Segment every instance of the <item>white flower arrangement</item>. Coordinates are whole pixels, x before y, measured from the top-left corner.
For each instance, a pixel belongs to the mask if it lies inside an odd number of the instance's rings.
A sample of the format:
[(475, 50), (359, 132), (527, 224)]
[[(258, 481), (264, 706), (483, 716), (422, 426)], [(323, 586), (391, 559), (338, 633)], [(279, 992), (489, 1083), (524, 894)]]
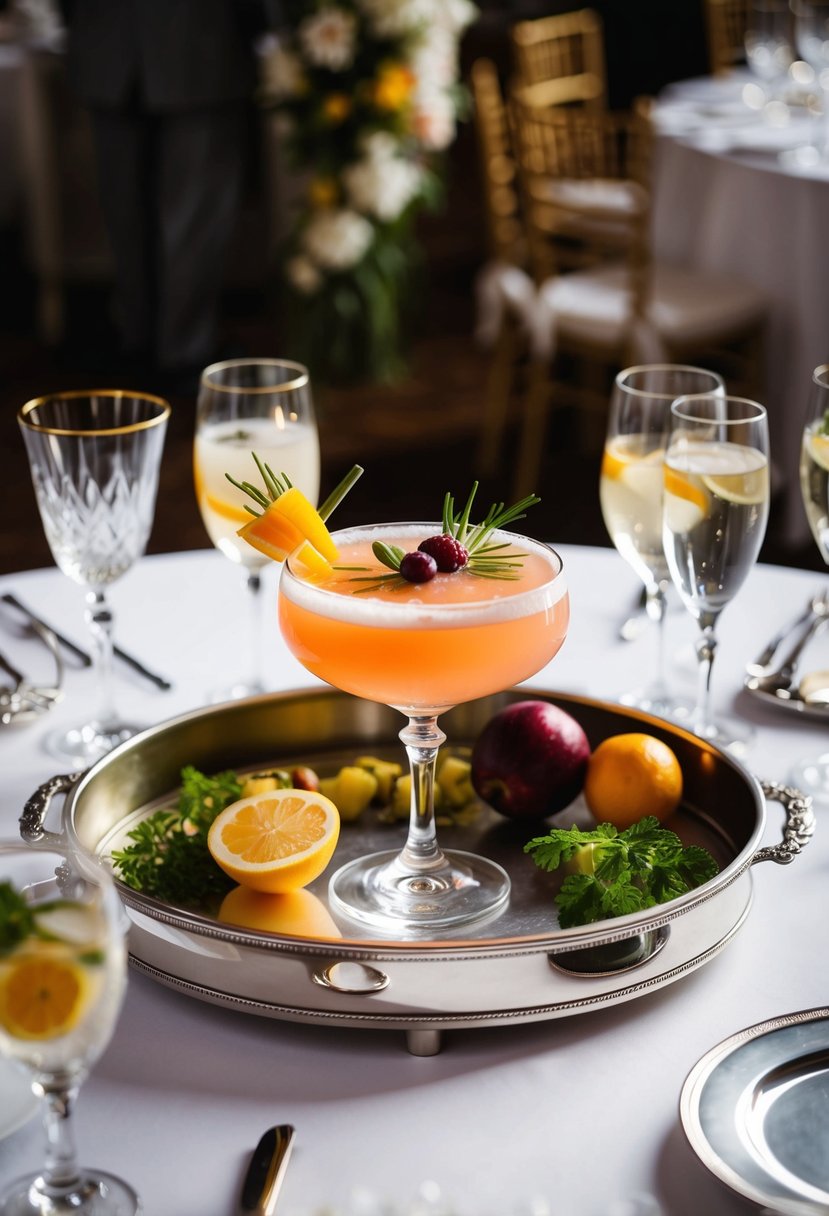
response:
[[(459, 42), (478, 12), (471, 0), (285, 0), (288, 29), (266, 59), (263, 75), (264, 98), (291, 120), (286, 136), (291, 161), (309, 182), (286, 250), (285, 277), (294, 296), (288, 313), (305, 348), (301, 353), (319, 375), (332, 379), (391, 373), (400, 343), (398, 315), (412, 258), (411, 225), (418, 208), (434, 201), (440, 187), (435, 157), (451, 145), (464, 96), (459, 84)], [(362, 366), (353, 366), (362, 351)]]

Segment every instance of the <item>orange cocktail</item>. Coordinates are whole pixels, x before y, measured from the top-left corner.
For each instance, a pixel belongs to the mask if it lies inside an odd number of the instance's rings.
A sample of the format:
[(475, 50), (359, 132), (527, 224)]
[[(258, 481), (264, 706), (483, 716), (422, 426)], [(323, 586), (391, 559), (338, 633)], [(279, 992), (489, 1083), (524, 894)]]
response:
[(291, 560), (281, 586), (279, 615), (282, 634), (293, 653), (310, 671), (342, 690), (407, 711), (414, 709), (437, 711), (496, 692), (537, 673), (554, 655), (565, 638), (570, 606), (558, 556), (546, 546), (504, 533), (500, 538), (511, 544), (501, 555), (522, 554), (511, 579), (482, 577), (467, 570), (436, 576), (424, 584), (385, 582), (373, 587), (369, 576), (386, 572), (370, 548), (380, 532), (385, 542), (411, 551), (436, 528), (429, 525), (385, 525), (380, 529), (353, 529), (333, 536), (339, 552), (337, 567), (324, 574), (303, 572), (300, 561)]
[(405, 934), (478, 920), (503, 908), (509, 896), (509, 876), (492, 861), (466, 853), (443, 853), (437, 845), (432, 794), (436, 753), (445, 737), (437, 725), (437, 715), (456, 704), (492, 694), (536, 674), (555, 655), (565, 639), (569, 617), (569, 601), (561, 560), (550, 547), (508, 532), (491, 532), (481, 554), (453, 572), (430, 572), (424, 582), (403, 578), (375, 555), (373, 544), (417, 560), (420, 543), (441, 533), (440, 525), (384, 524), (333, 533), (339, 557), (332, 567), (305, 566), (299, 549), (284, 563), (279, 596), (279, 624), (288, 647), (308, 670), (341, 690), (400, 709), (410, 720), (399, 736), (407, 749), (412, 773), (412, 804), (408, 838), (404, 850), (361, 858), (342, 867), (330, 881), (332, 906), (352, 917)]

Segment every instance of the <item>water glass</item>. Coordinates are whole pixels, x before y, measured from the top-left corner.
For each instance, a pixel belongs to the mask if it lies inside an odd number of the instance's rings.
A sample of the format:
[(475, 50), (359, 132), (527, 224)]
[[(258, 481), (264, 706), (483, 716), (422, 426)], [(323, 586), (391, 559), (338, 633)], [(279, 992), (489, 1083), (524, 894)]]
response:
[(27, 402), (17, 414), (27, 454), (39, 511), (49, 547), (60, 570), (86, 589), (86, 617), (92, 639), (99, 707), (93, 720), (47, 736), (48, 750), (63, 760), (84, 768), (141, 728), (122, 719), (114, 707), (112, 688), (113, 613), (105, 589), (124, 575), (144, 552), (152, 528), (161, 459), (170, 405), (160, 397), (118, 390), (62, 392)]

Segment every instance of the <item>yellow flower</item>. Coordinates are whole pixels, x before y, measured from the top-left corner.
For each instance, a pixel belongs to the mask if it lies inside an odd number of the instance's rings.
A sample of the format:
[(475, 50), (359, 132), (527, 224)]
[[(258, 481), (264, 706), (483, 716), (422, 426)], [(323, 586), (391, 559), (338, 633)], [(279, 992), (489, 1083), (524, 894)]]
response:
[(373, 101), (377, 108), (393, 112), (405, 106), (409, 99), (415, 84), (415, 75), (404, 65), (393, 61), (380, 66), (372, 91)]
[(318, 208), (332, 207), (338, 200), (339, 193), (336, 178), (328, 177), (314, 177), (309, 186), (309, 199), (313, 207)]
[(351, 112), (352, 104), (350, 97), (344, 93), (331, 93), (326, 96), (323, 102), (322, 109), (324, 117), (329, 124), (333, 126), (341, 124)]

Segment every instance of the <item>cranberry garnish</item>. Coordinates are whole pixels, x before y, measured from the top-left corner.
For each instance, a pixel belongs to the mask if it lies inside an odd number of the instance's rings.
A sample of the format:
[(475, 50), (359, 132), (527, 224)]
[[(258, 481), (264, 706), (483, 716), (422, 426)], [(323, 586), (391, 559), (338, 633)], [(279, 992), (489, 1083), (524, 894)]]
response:
[(425, 552), (415, 551), (406, 554), (401, 560), (399, 570), (402, 577), (412, 583), (424, 583), (429, 581), (437, 574), (438, 566), (434, 558)]
[(466, 548), (456, 539), (447, 533), (426, 538), (419, 546), (419, 551), (426, 553), (434, 559), (437, 566), (437, 570), (443, 573), (453, 573), (463, 568), (468, 563), (469, 554)]

